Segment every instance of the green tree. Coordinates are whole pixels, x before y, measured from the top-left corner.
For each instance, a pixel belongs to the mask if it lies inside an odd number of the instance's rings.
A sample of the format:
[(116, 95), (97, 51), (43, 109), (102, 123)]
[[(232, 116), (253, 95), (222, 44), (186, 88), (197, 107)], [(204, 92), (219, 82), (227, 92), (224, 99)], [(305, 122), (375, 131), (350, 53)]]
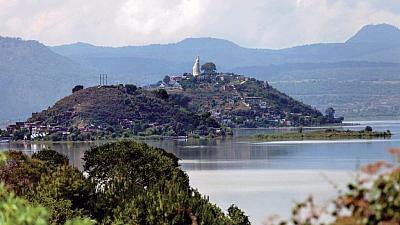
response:
[(169, 83), (171, 79), (169, 78), (171, 77), (167, 75), (163, 78), (163, 82), (166, 84), (170, 84)]
[(207, 62), (201, 66), (201, 69), (204, 73), (209, 74), (213, 74), (215, 73), (217, 69), (215, 64), (212, 62)]
[(68, 219), (72, 219), (78, 217), (83, 217), (89, 213), (90, 199), (94, 192), (94, 188), (78, 169), (67, 165), (62, 165), (55, 168), (54, 170), (47, 174), (42, 176), (40, 181), (32, 190), (27, 197), (31, 202), (42, 205), (50, 209), (51, 214), (49, 221), (53, 224), (64, 224)]
[(251, 224), (249, 220), (248, 216), (246, 216), (244, 212), (241, 210), (235, 205), (231, 205), (228, 209), (228, 214), (231, 219), (233, 223), (233, 225), (249, 225)]
[(42, 175), (47, 173), (48, 169), (44, 162), (35, 159), (31, 159), (26, 155), (21, 152), (15, 151), (10, 151), (5, 154), (6, 158), (7, 158), (5, 162), (0, 165), (0, 180), (5, 183), (6, 188), (10, 191), (12, 191), (18, 195), (23, 195), (27, 193), (39, 182)]
[(326, 109), (325, 112), (327, 118), (331, 120), (335, 118), (335, 109), (331, 107), (330, 107)]
[(72, 89), (72, 93), (75, 93), (76, 92), (84, 89), (84, 86), (82, 85), (77, 85)]
[(171, 179), (176, 179), (176, 181), (185, 185), (189, 186), (187, 175), (178, 168), (178, 159), (172, 154), (168, 153), (161, 149), (151, 147), (145, 144), (133, 142), (117, 142), (119, 143), (106, 144), (102, 146), (93, 148), (85, 152), (84, 157), (85, 164), (84, 168), (89, 177), (97, 186), (99, 190), (96, 206), (97, 211), (95, 213), (98, 217), (105, 216), (111, 216), (113, 210), (127, 199), (130, 199), (134, 194), (139, 192), (158, 183), (160, 178)]
[(32, 155), (32, 159), (37, 159), (47, 163), (52, 166), (55, 167), (69, 164), (69, 160), (68, 157), (53, 150), (48, 149), (44, 149), (37, 152), (36, 152)]
[(131, 84), (127, 84), (125, 85), (126, 91), (126, 93), (131, 94), (133, 94), (135, 91), (136, 93), (137, 87), (138, 86)]
[[(41, 206), (37, 206), (33, 205), (26, 200), (20, 197), (17, 197), (13, 192), (8, 192), (3, 184), (0, 184), (0, 224), (5, 225), (49, 225), (49, 210)], [(65, 225), (95, 225), (94, 221), (93, 221), (88, 218), (75, 218), (70, 220), (66, 221)]]
[(155, 95), (159, 98), (164, 99), (162, 100), (167, 100), (169, 97), (168, 92), (164, 89), (159, 89), (155, 91)]

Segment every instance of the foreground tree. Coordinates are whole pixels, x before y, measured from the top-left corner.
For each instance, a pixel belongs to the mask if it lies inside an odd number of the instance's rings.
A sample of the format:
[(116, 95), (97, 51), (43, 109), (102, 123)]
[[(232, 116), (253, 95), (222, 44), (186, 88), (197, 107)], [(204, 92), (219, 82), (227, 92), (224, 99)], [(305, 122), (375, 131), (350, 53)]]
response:
[[(10, 207), (14, 211), (0, 210), (0, 222), (2, 218), (6, 218), (13, 213), (18, 216), (20, 211), (26, 214), (32, 213), (28, 223), (22, 220), (21, 224), (29, 225), (65, 224), (69, 225), (92, 224), (91, 220), (78, 218), (92, 218), (99, 224), (133, 224), (156, 225), (164, 224), (185, 225), (248, 225), (248, 217), (234, 205), (229, 210), (229, 215), (225, 215), (220, 208), (210, 203), (208, 199), (189, 186), (188, 176), (179, 167), (177, 157), (161, 149), (148, 146), (148, 145), (131, 141), (103, 144), (86, 151), (84, 157), (85, 163), (84, 167), (86, 175), (82, 172), (68, 164), (68, 159), (64, 156), (51, 150), (44, 150), (35, 154), (30, 158), (20, 152), (8, 152), (6, 161), (0, 165), (0, 178), (6, 185), (8, 194), (15, 192), (18, 198), (24, 198), (21, 208)], [(0, 185), (0, 209), (2, 205), (2, 190)], [(12, 219), (1, 224), (14, 224)]]

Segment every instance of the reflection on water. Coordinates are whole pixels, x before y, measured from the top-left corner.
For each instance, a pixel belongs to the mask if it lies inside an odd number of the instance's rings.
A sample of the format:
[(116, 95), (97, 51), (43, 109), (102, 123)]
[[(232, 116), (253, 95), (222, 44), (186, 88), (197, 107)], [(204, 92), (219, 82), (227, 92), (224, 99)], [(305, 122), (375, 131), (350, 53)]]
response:
[[(357, 130), (363, 129), (366, 125), (370, 125), (376, 130), (382, 131), (391, 130), (394, 135), (392, 139), (384, 140), (304, 141), (284, 141), (266, 142), (241, 138), (182, 141), (178, 140), (146, 141), (150, 145), (162, 148), (177, 155), (181, 160), (182, 168), (188, 172), (192, 184), (203, 193), (210, 196), (210, 199), (225, 209), (230, 203), (236, 203), (250, 215), (254, 224), (260, 224), (266, 214), (277, 213), (287, 215), (294, 200), (301, 200), (311, 193), (322, 199), (326, 199), (336, 193), (326, 179), (321, 177), (321, 173), (327, 174), (330, 179), (339, 184), (344, 184), (350, 179), (346, 175), (350, 171), (354, 171), (361, 165), (379, 160), (393, 161), (387, 153), (388, 148), (400, 147), (400, 121), (391, 121), (389, 122), (357, 122), (362, 125), (341, 128)], [(85, 150), (96, 144), (80, 143), (25, 144), (0, 144), (0, 150), (16, 149), (30, 153), (46, 148), (51, 148), (68, 156), (72, 164), (82, 169), (82, 160)], [(239, 136), (265, 132), (286, 132), (291, 129), (245, 129), (234, 131)]]
[[(145, 141), (150, 145), (162, 148), (177, 155), (181, 160), (182, 167), (186, 170), (210, 170), (233, 169), (301, 169), (346, 170), (356, 170), (360, 165), (380, 160), (385, 160), (389, 161), (394, 160), (387, 154), (387, 150), (392, 147), (400, 146), (400, 141), (395, 135), (392, 139), (384, 140), (361, 140), (329, 141), (304, 141), (272, 142), (263, 142), (252, 140), (238, 140), (234, 139), (218, 140), (200, 140), (180, 141), (174, 140), (152, 141)], [(24, 151), (30, 153), (47, 148), (53, 149), (68, 156), (72, 164), (82, 169), (82, 159), (85, 151), (96, 143), (56, 143), (48, 144), (12, 143), (10, 144), (1, 144), (0, 149), (11, 149)]]

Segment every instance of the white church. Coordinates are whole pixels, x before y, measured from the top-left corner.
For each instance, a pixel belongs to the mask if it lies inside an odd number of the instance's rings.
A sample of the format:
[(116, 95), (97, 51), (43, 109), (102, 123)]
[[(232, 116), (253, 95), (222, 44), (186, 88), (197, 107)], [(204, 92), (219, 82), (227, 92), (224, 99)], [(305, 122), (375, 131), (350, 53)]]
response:
[(195, 76), (199, 76), (201, 74), (200, 69), (200, 59), (198, 55), (193, 66), (192, 71), (192, 75)]

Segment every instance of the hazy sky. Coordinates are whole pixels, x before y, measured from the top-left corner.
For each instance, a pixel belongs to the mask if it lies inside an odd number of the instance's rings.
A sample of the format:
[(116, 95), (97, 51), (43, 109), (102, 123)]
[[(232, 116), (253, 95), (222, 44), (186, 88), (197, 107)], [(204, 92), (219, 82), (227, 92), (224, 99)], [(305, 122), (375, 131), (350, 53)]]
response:
[(319, 42), (343, 42), (363, 25), (374, 23), (389, 23), (400, 27), (400, 0), (107, 0), (0, 0), (0, 36), (17, 36), (26, 39), (35, 39), (49, 45), (53, 45), (80, 41), (101, 45), (110, 45), (114, 46), (177, 42), (187, 37), (216, 37), (228, 39), (246, 47), (273, 48), (280, 48), (303, 44)]

